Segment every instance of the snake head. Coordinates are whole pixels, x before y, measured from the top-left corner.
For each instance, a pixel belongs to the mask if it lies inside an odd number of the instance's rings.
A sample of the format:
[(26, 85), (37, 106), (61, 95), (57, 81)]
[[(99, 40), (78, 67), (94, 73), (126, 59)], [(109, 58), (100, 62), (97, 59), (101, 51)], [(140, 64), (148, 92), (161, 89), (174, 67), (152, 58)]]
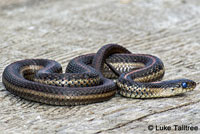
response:
[(163, 86), (162, 85), (163, 90), (158, 91), (160, 92), (159, 96), (164, 97), (172, 96), (182, 94), (186, 92), (188, 92), (194, 90), (195, 86), (196, 88), (196, 83), (194, 81), (187, 79), (178, 79), (176, 80), (164, 81), (163, 84), (162, 82)]
[(178, 82), (178, 87), (181, 87), (183, 91), (184, 90), (189, 91), (193, 90), (196, 86), (196, 82), (193, 81), (188, 79), (181, 79), (179, 83)]
[(180, 94), (194, 90), (194, 89), (196, 86), (196, 82), (193, 81), (188, 79), (179, 79), (177, 80), (173, 80), (173, 83), (172, 81), (170, 88), (168, 89), (172, 91), (170, 91), (173, 95), (177, 95)]

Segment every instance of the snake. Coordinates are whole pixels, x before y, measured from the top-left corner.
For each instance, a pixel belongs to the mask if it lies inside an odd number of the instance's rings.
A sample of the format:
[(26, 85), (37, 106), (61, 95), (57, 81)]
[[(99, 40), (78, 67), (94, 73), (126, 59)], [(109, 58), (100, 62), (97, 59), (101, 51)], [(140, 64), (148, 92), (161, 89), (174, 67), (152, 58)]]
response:
[(140, 54), (132, 53), (127, 49), (120, 45), (116, 44), (107, 44), (102, 47), (95, 53), (86, 54), (74, 58), (69, 61), (64, 73), (63, 73), (61, 64), (53, 60), (45, 59), (30, 59), (20, 60), (10, 64), (3, 70), (2, 80), (3, 84), (8, 91), (15, 95), (27, 100), (53, 105), (69, 105), (67, 106), (95, 103), (105, 101), (110, 99), (118, 93), (124, 97), (144, 99), (152, 98), (169, 97), (182, 94), (194, 90), (196, 84), (193, 80), (185, 79), (181, 79), (161, 81), (165, 73), (164, 64), (158, 57), (148, 54)]

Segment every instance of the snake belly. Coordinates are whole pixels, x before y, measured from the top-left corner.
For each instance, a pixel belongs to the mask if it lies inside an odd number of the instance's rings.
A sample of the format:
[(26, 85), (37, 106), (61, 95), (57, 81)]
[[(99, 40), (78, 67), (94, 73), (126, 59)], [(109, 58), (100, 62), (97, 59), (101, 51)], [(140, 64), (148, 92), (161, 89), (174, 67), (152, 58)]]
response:
[[(122, 96), (134, 98), (143, 98), (166, 97), (177, 95), (186, 92), (191, 91), (195, 88), (196, 84), (194, 81), (187, 79), (181, 79), (165, 81), (160, 81), (164, 75), (164, 66), (162, 61), (158, 58), (154, 56), (145, 54), (133, 54), (125, 48), (116, 44), (109, 44), (104, 46), (95, 54), (89, 54), (80, 56), (75, 58), (70, 61), (66, 69), (65, 73), (62, 73), (62, 68), (60, 64), (53, 60), (41, 59), (30, 59), (18, 61), (11, 64), (6, 67), (3, 73), (2, 81), (7, 90), (16, 95), (25, 99), (52, 105), (75, 105), (95, 103), (111, 99), (115, 94), (117, 89)], [(116, 82), (115, 82), (111, 79), (116, 79)]]

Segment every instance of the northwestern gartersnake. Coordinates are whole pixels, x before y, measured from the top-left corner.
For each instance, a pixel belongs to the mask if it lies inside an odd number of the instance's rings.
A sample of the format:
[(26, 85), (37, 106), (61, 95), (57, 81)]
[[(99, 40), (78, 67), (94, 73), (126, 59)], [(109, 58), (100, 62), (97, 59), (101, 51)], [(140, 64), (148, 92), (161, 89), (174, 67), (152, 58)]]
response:
[[(104, 45), (96, 54), (89, 54), (80, 56), (75, 58), (70, 61), (66, 69), (66, 73), (62, 73), (62, 68), (60, 64), (53, 60), (41, 59), (30, 59), (18, 61), (11, 64), (6, 67), (3, 73), (2, 81), (7, 90), (16, 95), (26, 99), (48, 104), (57, 105), (73, 105), (86, 104), (108, 100), (116, 94), (117, 88), (122, 96), (134, 98), (144, 98), (165, 97), (177, 95), (194, 89), (196, 85), (194, 81), (186, 79), (182, 79), (166, 81), (159, 81), (164, 75), (164, 66), (161, 60), (155, 56), (143, 54), (133, 54), (123, 47), (115, 44)], [(115, 83), (110, 79), (116, 79)]]

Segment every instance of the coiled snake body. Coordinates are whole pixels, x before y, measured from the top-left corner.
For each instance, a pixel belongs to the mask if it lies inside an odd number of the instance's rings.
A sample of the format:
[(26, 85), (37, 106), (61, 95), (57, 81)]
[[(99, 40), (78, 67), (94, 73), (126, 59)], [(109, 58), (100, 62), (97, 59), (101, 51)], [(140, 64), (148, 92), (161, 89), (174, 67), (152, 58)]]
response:
[[(75, 58), (70, 61), (66, 69), (66, 73), (62, 73), (62, 68), (60, 64), (53, 60), (41, 59), (30, 59), (18, 61), (11, 64), (6, 67), (3, 73), (2, 81), (7, 90), (16, 95), (26, 99), (43, 103), (55, 105), (73, 105), (86, 104), (108, 100), (115, 95), (117, 89), (122, 96), (134, 98), (144, 98), (165, 97), (177, 95), (186, 92), (191, 91), (195, 88), (196, 84), (194, 81), (186, 79), (182, 79), (166, 81), (159, 81), (164, 75), (164, 66), (161, 60), (155, 56), (143, 54), (133, 54), (122, 46), (115, 44), (104, 45), (96, 54), (89, 54), (80, 56)], [(115, 82), (111, 79), (116, 79), (116, 82)]]

